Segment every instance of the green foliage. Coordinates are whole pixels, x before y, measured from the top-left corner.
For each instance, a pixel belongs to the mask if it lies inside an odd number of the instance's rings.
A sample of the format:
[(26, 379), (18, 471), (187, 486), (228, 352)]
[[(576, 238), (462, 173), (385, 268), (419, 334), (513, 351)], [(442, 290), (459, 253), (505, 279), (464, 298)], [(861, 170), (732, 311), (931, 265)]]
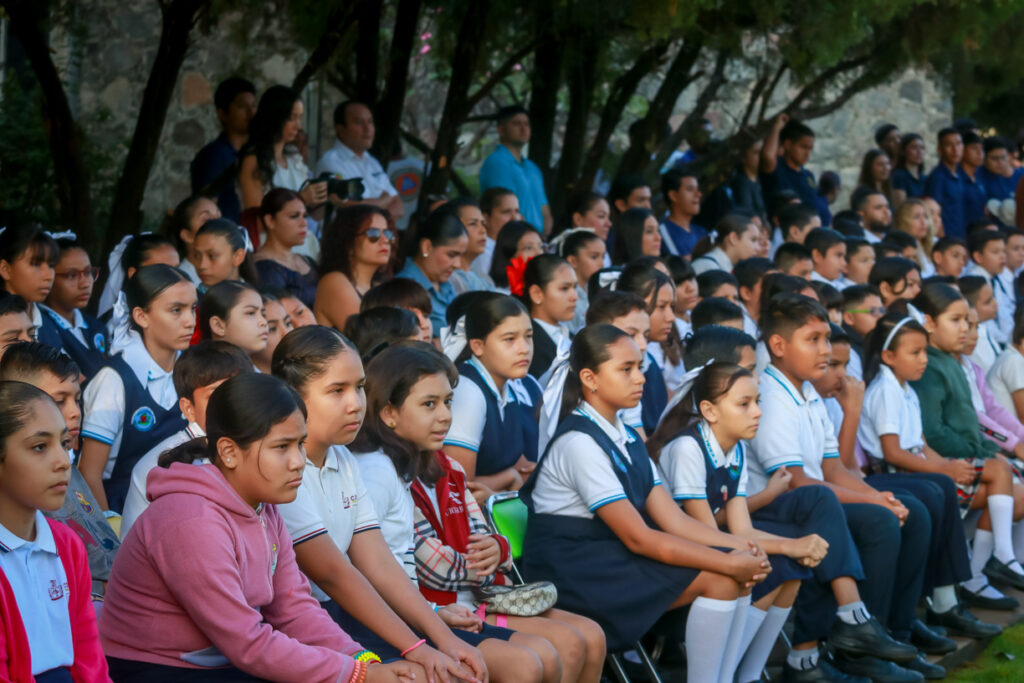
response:
[(976, 660), (952, 672), (946, 680), (950, 683), (1002, 683), (1019, 680), (1024, 666), (1024, 625), (1019, 625), (1008, 629), (988, 646), (984, 654)]
[(4, 75), (2, 91), (0, 91), (0, 209), (11, 223), (31, 221), (53, 226), (59, 215), (54, 193), (54, 179), (51, 157), (40, 111), (38, 89), (34, 84), (26, 87), (15, 72), (8, 70)]

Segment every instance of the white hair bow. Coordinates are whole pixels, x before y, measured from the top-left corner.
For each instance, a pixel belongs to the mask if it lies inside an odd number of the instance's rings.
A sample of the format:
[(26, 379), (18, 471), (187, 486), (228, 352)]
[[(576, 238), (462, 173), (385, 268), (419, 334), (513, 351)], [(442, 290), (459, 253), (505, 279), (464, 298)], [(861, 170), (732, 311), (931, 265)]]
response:
[(128, 307), (124, 292), (119, 291), (115, 302), (113, 306), (112, 315), (107, 324), (108, 333), (111, 340), (109, 351), (111, 356), (125, 348), (139, 337), (138, 333), (130, 328), (131, 312)]
[(556, 431), (558, 424), (565, 384), (570, 368), (568, 351), (558, 355), (547, 374), (547, 382), (541, 382), (543, 388), (543, 399), (539, 419), (539, 431), (538, 454), (542, 454)]
[[(127, 246), (137, 235), (127, 235), (115, 246), (108, 258), (108, 278), (105, 284), (99, 300), (97, 315), (101, 316), (114, 307), (119, 294), (122, 291), (125, 279), (124, 270), (122, 266), (123, 256)], [(138, 234), (151, 234), (147, 232)]]
[(908, 302), (907, 306), (907, 310), (908, 316), (920, 324), (924, 325), (925, 321), (925, 314), (914, 306)]
[(46, 234), (55, 240), (65, 239), (68, 240), (76, 240), (77, 238), (76, 233), (70, 230), (67, 230), (62, 232), (54, 232), (46, 231)]
[(715, 362), (714, 358), (708, 360), (705, 364), (690, 370), (683, 376), (679, 387), (675, 394), (666, 406), (659, 418), (659, 425), (665, 418), (685, 397), (689, 395), (698, 376), (711, 364)]
[(459, 317), (454, 326), (444, 327), (441, 331), (441, 339), (442, 349), (445, 355), (454, 363), (468, 343), (465, 330), (466, 316)]
[(549, 241), (549, 246), (552, 251), (560, 256), (564, 256), (561, 251), (562, 247), (567, 239), (571, 236), (578, 233), (583, 232), (591, 233), (597, 235), (593, 228), (587, 227), (575, 227), (577, 228), (568, 229), (560, 233)]

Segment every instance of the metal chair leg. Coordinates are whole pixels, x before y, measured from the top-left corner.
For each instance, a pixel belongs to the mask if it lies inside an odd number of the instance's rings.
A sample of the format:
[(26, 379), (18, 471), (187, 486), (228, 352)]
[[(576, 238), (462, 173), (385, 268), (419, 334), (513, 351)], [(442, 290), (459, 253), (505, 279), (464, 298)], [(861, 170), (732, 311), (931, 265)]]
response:
[(620, 655), (616, 654), (609, 654), (607, 658), (608, 664), (614, 676), (619, 683), (632, 683), (624, 668)]
[(648, 674), (651, 683), (662, 683), (661, 677), (645, 649), (640, 641), (637, 641), (634, 646)]

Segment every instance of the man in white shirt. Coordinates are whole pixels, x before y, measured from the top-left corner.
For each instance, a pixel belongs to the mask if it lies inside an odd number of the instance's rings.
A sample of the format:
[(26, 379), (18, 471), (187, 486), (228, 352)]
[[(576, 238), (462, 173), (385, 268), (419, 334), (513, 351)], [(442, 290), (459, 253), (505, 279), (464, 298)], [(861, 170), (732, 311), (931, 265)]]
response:
[(316, 176), (328, 171), (347, 181), (358, 177), (364, 185), (363, 199), (345, 203), (362, 203), (377, 206), (388, 211), (395, 221), (404, 215), (404, 204), (381, 165), (368, 151), (373, 145), (375, 134), (373, 115), (368, 106), (357, 101), (345, 101), (337, 106), (334, 112), (334, 121), (337, 140), (334, 146), (323, 155), (316, 167)]

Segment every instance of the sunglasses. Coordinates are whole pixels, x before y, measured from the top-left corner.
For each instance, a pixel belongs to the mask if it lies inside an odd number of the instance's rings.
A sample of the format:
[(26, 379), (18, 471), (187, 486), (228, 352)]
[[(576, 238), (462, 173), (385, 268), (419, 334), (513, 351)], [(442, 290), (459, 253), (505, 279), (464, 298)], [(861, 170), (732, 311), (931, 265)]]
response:
[(370, 243), (375, 243), (379, 241), (382, 236), (389, 242), (394, 241), (395, 237), (396, 237), (394, 231), (387, 229), (382, 230), (378, 228), (369, 228), (360, 235), (365, 236)]

